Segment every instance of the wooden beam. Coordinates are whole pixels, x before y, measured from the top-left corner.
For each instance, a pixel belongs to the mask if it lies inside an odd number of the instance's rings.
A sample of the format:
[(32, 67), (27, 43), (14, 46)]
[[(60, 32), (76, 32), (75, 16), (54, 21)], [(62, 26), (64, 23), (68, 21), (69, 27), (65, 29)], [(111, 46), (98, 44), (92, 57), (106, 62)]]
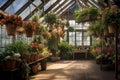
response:
[(8, 0), (0, 9), (4, 11), (5, 11), (5, 9), (11, 5), (15, 0)]
[[(15, 14), (19, 15), (19, 14), (25, 10), (25, 9), (32, 3), (28, 1), (25, 5), (20, 8)], [(35, 0), (30, 0), (33, 2)]]
[(78, 2), (83, 9), (84, 7), (84, 5), (78, 0)]
[[(73, 0), (72, 0), (68, 3), (66, 4), (68, 5), (66, 5), (57, 12), (56, 14), (59, 14), (61, 12), (69, 5), (73, 2)], [(75, 2), (76, 1), (74, 1), (74, 2)]]

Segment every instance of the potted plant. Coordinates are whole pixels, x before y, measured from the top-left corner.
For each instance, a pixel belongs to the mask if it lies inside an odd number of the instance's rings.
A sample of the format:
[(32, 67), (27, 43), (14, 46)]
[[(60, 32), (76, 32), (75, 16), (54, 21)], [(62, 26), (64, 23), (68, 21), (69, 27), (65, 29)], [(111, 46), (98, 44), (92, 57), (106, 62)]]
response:
[(33, 32), (38, 29), (39, 29), (39, 25), (41, 25), (37, 22), (24, 21), (23, 23), (24, 29), (25, 27), (26, 36), (28, 37), (32, 37), (33, 36)]
[(45, 15), (45, 22), (51, 25), (54, 25), (52, 24), (56, 23), (57, 18), (55, 14), (53, 13), (47, 13), (49, 14)]
[(63, 59), (71, 59), (72, 57), (73, 52), (72, 47), (73, 49), (72, 45), (71, 45), (67, 42), (64, 41), (60, 42), (58, 49), (60, 50), (60, 54), (59, 54), (62, 60)]
[(15, 35), (16, 28), (19, 26), (22, 26), (23, 20), (22, 22), (22, 17), (20, 16), (10, 14), (6, 14), (5, 16), (4, 14), (4, 21), (5, 19), (4, 23), (6, 26), (7, 31), (8, 35)]
[(96, 20), (98, 15), (100, 15), (98, 9), (94, 7), (89, 7), (91, 8), (85, 8), (81, 10), (76, 10), (75, 13), (75, 19), (79, 24), (81, 22), (92, 21)]
[(120, 13), (116, 5), (112, 5), (109, 9), (108, 7), (108, 11), (107, 9), (105, 15), (104, 19), (105, 17), (104, 22), (107, 27), (108, 25), (109, 33), (115, 33), (116, 31), (118, 23), (119, 24), (118, 20), (119, 21), (120, 16), (117, 14), (120, 14)]

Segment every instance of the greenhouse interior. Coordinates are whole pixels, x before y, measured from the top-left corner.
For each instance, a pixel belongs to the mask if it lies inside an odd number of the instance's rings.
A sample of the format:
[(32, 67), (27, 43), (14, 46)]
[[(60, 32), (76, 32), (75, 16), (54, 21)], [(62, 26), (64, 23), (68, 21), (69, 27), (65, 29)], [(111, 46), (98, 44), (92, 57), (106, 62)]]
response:
[(0, 0), (0, 80), (120, 80), (120, 33), (120, 4), (120, 0)]

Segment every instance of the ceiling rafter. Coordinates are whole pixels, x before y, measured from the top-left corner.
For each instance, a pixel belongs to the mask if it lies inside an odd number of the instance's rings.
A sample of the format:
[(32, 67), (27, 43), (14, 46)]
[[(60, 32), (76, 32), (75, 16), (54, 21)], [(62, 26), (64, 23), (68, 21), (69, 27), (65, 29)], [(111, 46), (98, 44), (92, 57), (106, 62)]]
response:
[(61, 16), (68, 11), (69, 11), (70, 8), (76, 4), (74, 3), (70, 6), (64, 11), (60, 14), (59, 15)]
[(4, 11), (6, 8), (7, 10), (7, 6), (8, 7), (16, 0), (8, 0), (0, 9)]
[(83, 1), (79, 0), (78, 1), (82, 6), (82, 8), (86, 7), (86, 6)]
[(57, 6), (53, 11), (53, 12), (57, 11), (57, 9), (59, 8), (67, 2), (69, 0), (64, 0), (60, 5), (58, 2), (58, 7)]
[(31, 4), (39, 10), (39, 8), (30, 0), (28, 1), (32, 3)]
[(74, 0), (77, 1), (82, 8), (85, 6), (78, 0)]
[(92, 6), (97, 7), (95, 5), (88, 0), (88, 4), (89, 2)]
[(84, 2), (85, 7), (89, 7), (88, 3), (87, 5), (88, 0), (82, 0), (83, 4)]
[[(72, 4), (73, 0), (72, 0), (68, 3), (67, 4), (67, 5), (66, 5), (57, 12), (56, 14), (59, 14), (61, 12), (69, 5)], [(74, 2), (75, 2), (75, 1), (74, 0)]]
[(52, 8), (56, 6), (61, 0), (57, 0), (54, 4), (47, 9), (44, 13), (47, 14), (50, 10), (51, 12)]
[[(19, 14), (25, 10), (25, 8), (26, 8), (32, 3), (28, 1), (25, 5), (20, 8), (15, 14), (19, 15)], [(30, 0), (33, 2), (35, 0)]]
[[(26, 20), (30, 18), (31, 17), (33, 16), (31, 15), (35, 15), (33, 14), (39, 10), (37, 8), (42, 9), (44, 5), (42, 4), (40, 4), (40, 5), (32, 11), (29, 15), (24, 18), (24, 20)], [(48, 0), (44, 3), (48, 4), (46, 3), (50, 1), (51, 0)]]

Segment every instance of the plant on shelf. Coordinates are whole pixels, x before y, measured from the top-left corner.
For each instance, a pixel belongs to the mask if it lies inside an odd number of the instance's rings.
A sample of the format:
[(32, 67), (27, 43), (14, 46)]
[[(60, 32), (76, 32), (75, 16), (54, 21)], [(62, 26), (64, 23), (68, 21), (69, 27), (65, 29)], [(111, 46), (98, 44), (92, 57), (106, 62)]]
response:
[(19, 53), (21, 56), (21, 58), (25, 58), (25, 55), (29, 53), (28, 52), (29, 44), (24, 40), (19, 40), (10, 44), (5, 47), (5, 51), (11, 53), (12, 52)]
[(60, 54), (59, 54), (62, 59), (71, 59), (73, 52), (72, 47), (73, 49), (72, 45), (71, 45), (67, 42), (64, 41), (60, 42), (58, 49), (60, 50)]

